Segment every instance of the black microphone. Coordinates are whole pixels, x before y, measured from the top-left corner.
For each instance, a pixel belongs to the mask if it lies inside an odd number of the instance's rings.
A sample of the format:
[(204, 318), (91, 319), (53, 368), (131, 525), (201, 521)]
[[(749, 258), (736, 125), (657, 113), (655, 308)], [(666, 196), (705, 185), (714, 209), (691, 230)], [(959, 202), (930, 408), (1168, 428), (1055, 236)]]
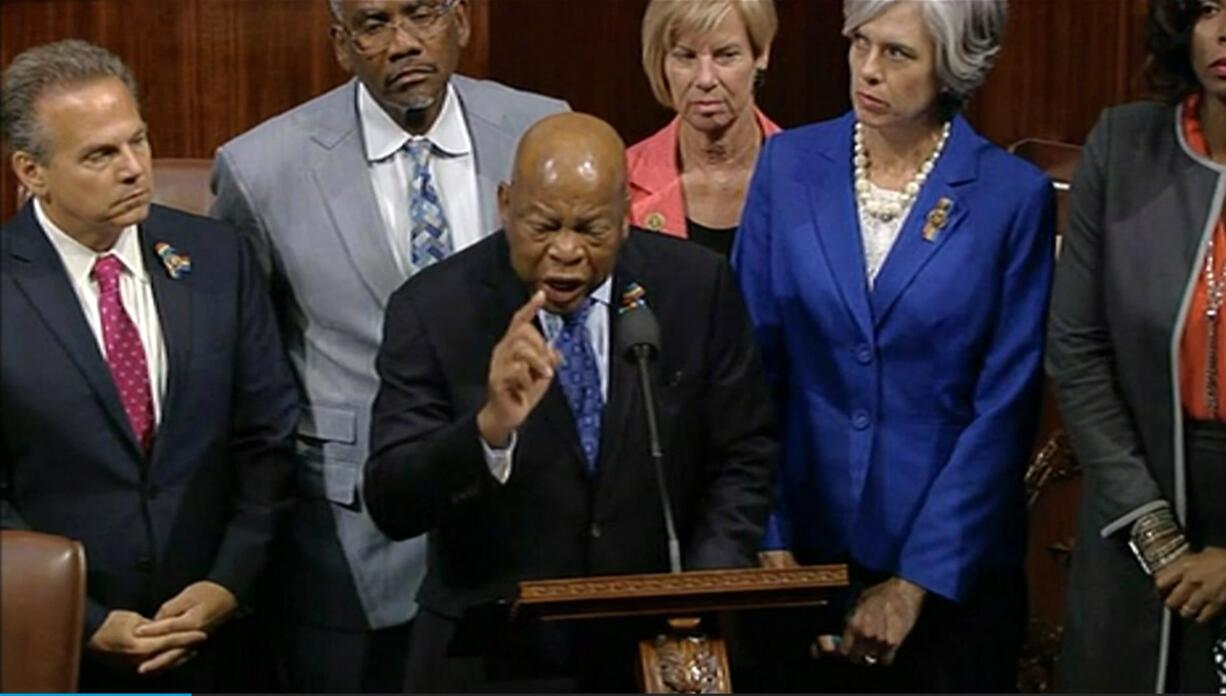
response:
[(660, 350), (660, 331), (658, 322), (652, 310), (642, 301), (621, 310), (617, 320), (618, 351), (628, 360), (636, 364), (646, 413), (651, 457), (653, 462), (666, 529), (671, 572), (678, 573), (682, 571), (680, 551), (663, 466), (664, 457), (660, 441), (654, 396), (649, 375), (649, 363), (656, 359)]

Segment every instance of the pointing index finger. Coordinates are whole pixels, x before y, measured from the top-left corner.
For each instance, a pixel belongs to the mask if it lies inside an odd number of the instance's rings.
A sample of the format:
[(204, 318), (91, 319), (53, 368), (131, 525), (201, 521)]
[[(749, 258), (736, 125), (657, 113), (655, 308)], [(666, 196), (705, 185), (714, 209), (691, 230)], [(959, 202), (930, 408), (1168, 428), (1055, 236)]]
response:
[(522, 324), (529, 322), (534, 318), (539, 310), (544, 307), (545, 301), (545, 294), (543, 290), (537, 290), (530, 298), (512, 317), (509, 328), (515, 328)]

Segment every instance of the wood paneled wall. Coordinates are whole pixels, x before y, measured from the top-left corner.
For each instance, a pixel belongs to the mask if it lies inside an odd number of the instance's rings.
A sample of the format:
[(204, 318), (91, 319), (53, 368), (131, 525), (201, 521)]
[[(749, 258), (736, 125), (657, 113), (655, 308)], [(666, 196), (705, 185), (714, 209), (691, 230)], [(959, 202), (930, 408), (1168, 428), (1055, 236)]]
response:
[[(210, 157), (219, 145), (262, 121), (343, 82), (348, 77), (336, 62), (328, 36), (330, 14), (326, 0), (0, 0), (0, 59), (5, 67), (17, 53), (36, 45), (64, 38), (84, 38), (112, 50), (127, 62), (141, 86), (142, 111), (149, 124), (155, 157)], [(460, 67), (463, 72), (484, 76), (488, 71), (488, 0), (472, 0), (473, 39)], [(0, 176), (3, 218), (9, 217), (15, 207), (15, 182), (7, 161)]]
[(1081, 144), (1103, 108), (1146, 97), (1144, 74), (1147, 0), (1012, 0), (1010, 21), (1004, 45), (992, 74), (967, 108), (967, 116), (981, 132), (997, 143), (1008, 144), (1025, 137), (1039, 137)]
[[(52, 40), (72, 37), (88, 39), (115, 51), (129, 63), (143, 87), (143, 105), (158, 156), (209, 157), (219, 144), (259, 122), (343, 81), (346, 76), (336, 64), (326, 36), (329, 17), (325, 0), (0, 0), (0, 60), (5, 66), (18, 51)], [(982, 133), (1003, 145), (1029, 135), (1081, 142), (1102, 108), (1140, 96), (1145, 0), (1013, 0), (1009, 34), (995, 71), (966, 112)], [(475, 31), (461, 68), (464, 72), (568, 99), (573, 107), (608, 118), (631, 143), (662, 126), (671, 115), (653, 100), (640, 64), (639, 23), (646, 0), (469, 0)], [(781, 125), (792, 126), (834, 116), (847, 108), (847, 75), (840, 0), (777, 0), (781, 23), (760, 105)], [(6, 219), (14, 209), (14, 182), (6, 163), (0, 176), (0, 211)]]

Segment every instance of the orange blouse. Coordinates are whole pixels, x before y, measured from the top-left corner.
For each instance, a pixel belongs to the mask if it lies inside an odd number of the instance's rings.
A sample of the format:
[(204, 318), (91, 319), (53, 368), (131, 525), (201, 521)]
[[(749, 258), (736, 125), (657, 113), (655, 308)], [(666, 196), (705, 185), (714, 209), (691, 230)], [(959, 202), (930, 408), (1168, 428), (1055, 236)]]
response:
[[(1218, 371), (1217, 388), (1219, 411), (1216, 415), (1210, 413), (1207, 391), (1209, 321), (1206, 316), (1208, 304), (1208, 282), (1203, 261), (1195, 270), (1197, 279), (1181, 342), (1180, 363), (1180, 385), (1184, 410), (1192, 419), (1226, 421), (1226, 317), (1219, 317), (1217, 340)], [(1184, 101), (1182, 125), (1184, 135), (1190, 149), (1209, 159), (1210, 153), (1198, 116), (1199, 94), (1193, 94)], [(1220, 217), (1214, 230), (1214, 278), (1226, 283), (1226, 219)]]

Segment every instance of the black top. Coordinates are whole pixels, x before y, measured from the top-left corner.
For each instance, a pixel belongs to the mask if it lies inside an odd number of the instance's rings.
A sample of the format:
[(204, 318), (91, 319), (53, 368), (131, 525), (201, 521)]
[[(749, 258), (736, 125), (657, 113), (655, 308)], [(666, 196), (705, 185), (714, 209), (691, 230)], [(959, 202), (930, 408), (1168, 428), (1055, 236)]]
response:
[(688, 238), (705, 247), (725, 256), (729, 255), (738, 228), (734, 226), (730, 228), (715, 229), (704, 226), (687, 217), (686, 222)]

